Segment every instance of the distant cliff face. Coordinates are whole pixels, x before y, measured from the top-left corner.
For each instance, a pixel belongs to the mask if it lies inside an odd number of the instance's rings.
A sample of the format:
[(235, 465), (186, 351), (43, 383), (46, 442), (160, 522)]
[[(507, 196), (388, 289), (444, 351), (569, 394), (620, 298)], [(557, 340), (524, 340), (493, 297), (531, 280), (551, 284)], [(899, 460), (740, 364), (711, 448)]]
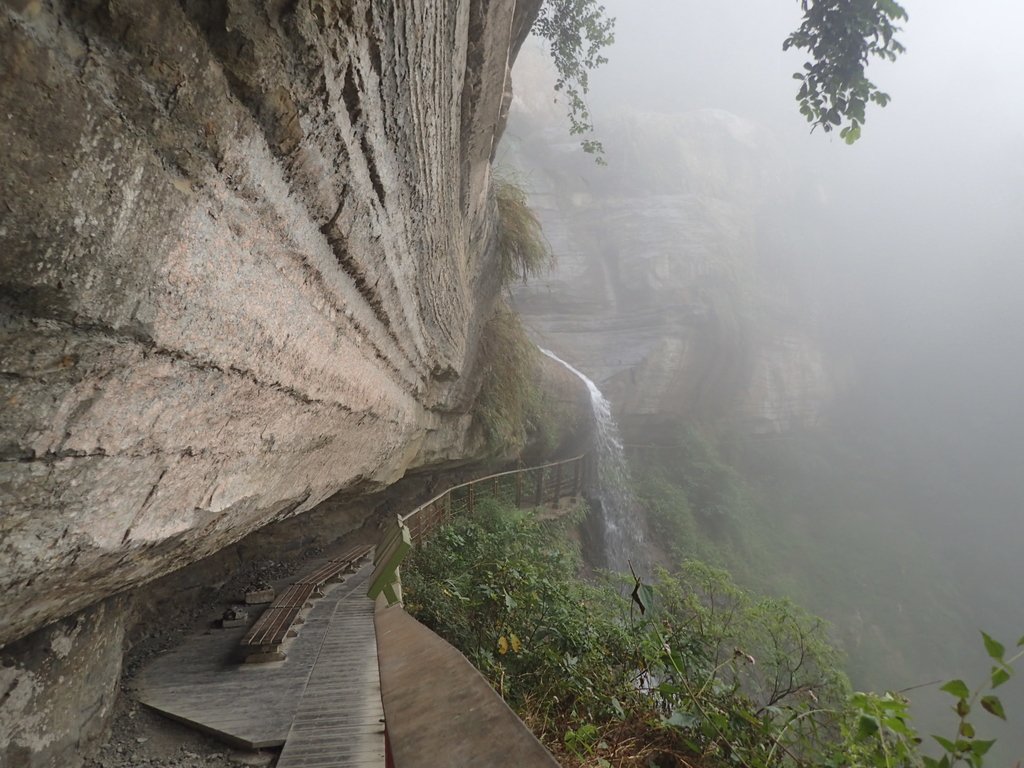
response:
[(777, 148), (750, 123), (728, 113), (710, 110), (678, 115), (625, 113), (600, 119), (599, 134), (607, 150), (608, 168), (599, 168), (557, 128), (561, 119), (545, 95), (543, 67), (529, 57), (516, 72), (517, 96), (506, 141), (508, 163), (522, 178), (559, 262), (552, 276), (515, 289), (516, 307), (547, 344), (593, 376), (614, 403), (630, 439), (654, 439), (668, 421), (728, 418), (750, 433), (777, 433), (815, 424), (834, 384), (816, 338), (815, 310), (785, 252), (787, 240), (799, 234), (780, 232), (772, 213), (794, 185)]
[(510, 98), (508, 70), (540, 1), (322, 2), (54, 0), (7, 0), (0, 12), (0, 347), (0, 645), (90, 603), (211, 553), (272, 520), (300, 513), (342, 488), (380, 487), (408, 469), (474, 452), (467, 439), (476, 341), (497, 292), (489, 166)]

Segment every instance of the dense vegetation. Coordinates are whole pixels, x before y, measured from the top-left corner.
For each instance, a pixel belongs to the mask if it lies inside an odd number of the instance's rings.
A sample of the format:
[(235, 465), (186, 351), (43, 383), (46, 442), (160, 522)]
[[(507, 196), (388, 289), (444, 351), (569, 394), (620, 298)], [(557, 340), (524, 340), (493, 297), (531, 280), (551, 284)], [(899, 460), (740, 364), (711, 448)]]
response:
[(834, 650), (826, 641), (822, 623), (785, 601), (753, 597), (737, 588), (724, 572), (691, 561), (676, 575), (661, 571), (654, 586), (642, 586), (643, 613), (610, 581), (588, 584), (578, 580), (579, 558), (564, 535), (565, 522), (540, 523), (530, 514), (493, 504), (482, 505), (477, 515), (441, 529), (427, 546), (417, 551), (403, 573), (408, 610), (463, 651), (566, 764), (677, 765), (695, 756), (754, 765), (771, 765), (771, 756), (789, 751), (821, 754), (830, 725), (813, 709), (840, 707), (848, 689)]
[[(961, 680), (945, 686), (962, 716), (953, 739), (938, 742), (948, 751), (943, 759), (921, 758), (902, 696), (851, 693), (836, 650), (827, 640), (825, 624), (788, 601), (753, 595), (737, 587), (725, 572), (689, 559), (674, 572), (660, 571), (652, 585), (639, 585), (632, 601), (612, 576), (592, 584), (578, 580), (579, 558), (567, 535), (573, 521), (539, 522), (532, 514), (485, 502), (475, 515), (439, 529), (428, 544), (414, 553), (404, 572), (407, 609), (464, 652), (566, 765), (629, 766), (867, 766), (955, 765), (958, 758), (978, 766), (992, 743), (976, 737), (970, 718), (974, 704), (1001, 716), (1001, 704), (984, 686), (972, 693)], [(988, 636), (985, 645), (993, 661), (991, 686), (1010, 679), (1014, 658)]]

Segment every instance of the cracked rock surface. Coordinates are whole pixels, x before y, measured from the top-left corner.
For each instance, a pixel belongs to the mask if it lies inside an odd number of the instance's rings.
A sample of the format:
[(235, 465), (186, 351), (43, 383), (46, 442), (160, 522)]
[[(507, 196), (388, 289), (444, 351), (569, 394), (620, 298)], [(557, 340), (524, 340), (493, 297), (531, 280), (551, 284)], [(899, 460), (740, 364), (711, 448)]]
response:
[(478, 335), (498, 291), (489, 166), (509, 101), (507, 71), (539, 3), (507, 0), (284, 1), (228, 0), (4, 0), (0, 8), (0, 370), (0, 646), (92, 603), (205, 556), (269, 522), (306, 511), (341, 488), (382, 488), (407, 470), (473, 454), (468, 412), (476, 388), (472, 362)]

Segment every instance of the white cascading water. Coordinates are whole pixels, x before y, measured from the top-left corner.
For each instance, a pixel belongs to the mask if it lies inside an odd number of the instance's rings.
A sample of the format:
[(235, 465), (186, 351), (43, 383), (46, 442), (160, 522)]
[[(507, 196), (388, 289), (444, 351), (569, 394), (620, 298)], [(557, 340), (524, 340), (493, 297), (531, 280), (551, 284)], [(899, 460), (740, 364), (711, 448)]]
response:
[(543, 354), (559, 363), (585, 383), (589, 391), (594, 421), (596, 449), (596, 469), (592, 492), (600, 502), (603, 521), (603, 533), (606, 563), (609, 569), (628, 573), (630, 561), (639, 574), (643, 567), (639, 562), (643, 557), (643, 539), (635, 514), (635, 501), (631, 489), (629, 471), (619, 430), (611, 411), (611, 405), (591, 379), (547, 349), (538, 347)]

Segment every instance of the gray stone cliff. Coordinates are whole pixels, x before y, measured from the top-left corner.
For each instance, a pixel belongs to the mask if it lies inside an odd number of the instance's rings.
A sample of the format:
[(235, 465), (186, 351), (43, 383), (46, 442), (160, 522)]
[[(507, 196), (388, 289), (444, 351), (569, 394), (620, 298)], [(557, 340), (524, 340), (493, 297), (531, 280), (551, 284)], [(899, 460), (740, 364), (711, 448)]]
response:
[(553, 105), (548, 64), (532, 50), (525, 50), (514, 73), (517, 91), (501, 160), (528, 191), (558, 261), (552, 275), (515, 288), (515, 306), (543, 343), (592, 376), (613, 403), (628, 441), (658, 441), (658, 430), (685, 421), (727, 420), (749, 434), (776, 434), (813, 425), (820, 419), (835, 385), (818, 337), (815, 298), (803, 280), (799, 237), (780, 210), (793, 210), (795, 178), (780, 149), (757, 125), (724, 111), (709, 110), (680, 114), (639, 113), (627, 110), (597, 117), (598, 133), (606, 148), (608, 167), (599, 167), (565, 134), (560, 105)]
[(269, 522), (306, 511), (340, 489), (379, 488), (413, 468), (471, 455), (480, 448), (468, 434), (475, 345), (498, 290), (489, 167), (511, 97), (508, 71), (540, 0), (285, 1), (225, 0), (5, 0), (0, 5), (0, 486), (0, 646), (65, 615), (209, 554)]

